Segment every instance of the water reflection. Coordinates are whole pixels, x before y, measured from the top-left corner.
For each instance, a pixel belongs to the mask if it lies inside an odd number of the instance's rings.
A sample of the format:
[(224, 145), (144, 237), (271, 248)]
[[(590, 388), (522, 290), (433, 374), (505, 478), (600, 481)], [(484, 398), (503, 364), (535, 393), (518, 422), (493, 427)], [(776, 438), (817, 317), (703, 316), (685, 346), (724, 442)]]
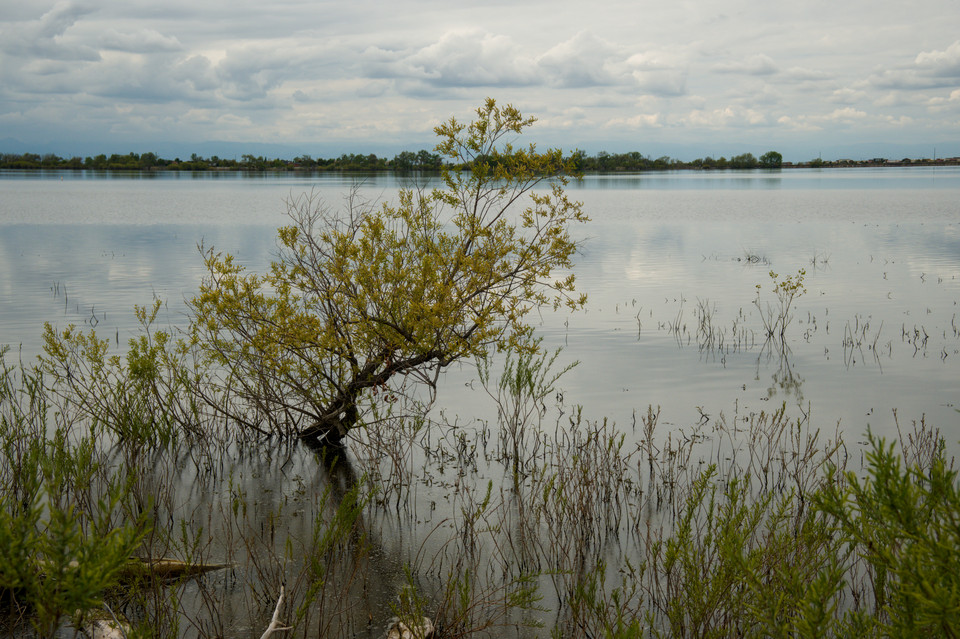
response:
[[(552, 346), (565, 346), (569, 358), (584, 362), (572, 375), (568, 398), (580, 393), (598, 399), (615, 420), (649, 402), (672, 405), (681, 415), (706, 402), (721, 405), (751, 397), (760, 351), (759, 320), (750, 310), (756, 284), (767, 280), (767, 270), (807, 267), (810, 293), (801, 300), (786, 346), (790, 365), (803, 364), (804, 397), (848, 417), (862, 413), (841, 389), (854, 374), (865, 387), (858, 394), (864, 403), (914, 405), (914, 410), (924, 413), (958, 388), (952, 377), (928, 369), (930, 360), (951, 367), (957, 343), (953, 330), (960, 283), (960, 257), (955, 226), (931, 224), (867, 227), (843, 222), (799, 228), (789, 225), (668, 224), (641, 220), (612, 224), (600, 219), (592, 225), (577, 267), (578, 284), (591, 298), (586, 312), (572, 316), (545, 314), (540, 328)], [(122, 345), (133, 332), (132, 304), (148, 304), (156, 295), (165, 301), (165, 322), (183, 323), (184, 299), (195, 291), (204, 269), (196, 245), (200, 240), (235, 254), (240, 262), (256, 271), (265, 268), (274, 250), (274, 224), (220, 225), (6, 225), (0, 235), (0, 343), (23, 344), (27, 354), (37, 352), (42, 322), (92, 327)], [(656, 329), (676, 322), (678, 312), (699, 351), (710, 352), (692, 359), (677, 355), (674, 337)], [(698, 299), (709, 300), (714, 344), (704, 343), (696, 307)], [(479, 402), (451, 383), (451, 405), (472, 406)], [(852, 370), (869, 361), (883, 379), (877, 385)], [(872, 328), (853, 343), (843, 337), (847, 322), (859, 334), (868, 315)], [(758, 364), (772, 374), (780, 368), (780, 355), (774, 352)], [(920, 394), (889, 393), (894, 379), (921, 390)], [(751, 263), (743, 259), (746, 253), (761, 254), (768, 263)], [(829, 254), (829, 268), (813, 268), (812, 261)], [(863, 355), (850, 348), (859, 342)], [(731, 392), (747, 383), (747, 391)]]
[[(601, 174), (591, 174), (584, 177), (582, 182), (573, 184), (573, 189), (627, 190), (640, 191), (647, 189), (659, 190), (666, 189), (693, 189), (697, 190), (736, 189), (780, 189), (784, 184), (783, 174), (779, 172), (703, 171), (665, 171), (661, 172)], [(796, 184), (795, 180), (786, 182), (790, 185)]]
[(771, 377), (772, 384), (767, 391), (767, 398), (772, 399), (782, 393), (783, 400), (795, 405), (802, 405), (804, 401), (802, 390), (803, 378), (796, 374), (790, 361), (791, 349), (784, 340), (776, 338), (768, 338), (757, 357), (757, 379), (759, 379), (761, 368), (773, 370)]
[[(484, 559), (484, 535), (502, 532), (503, 563), (473, 564), (504, 575), (549, 557), (552, 561), (582, 560), (608, 550), (581, 542), (594, 533), (622, 543), (631, 524), (654, 524), (677, 472), (705, 460), (724, 462), (710, 432), (730, 413), (730, 432), (774, 406), (798, 412), (809, 429), (840, 425), (855, 438), (869, 426), (883, 435), (897, 431), (891, 415), (923, 416), (947, 430), (956, 422), (955, 397), (960, 396), (960, 234), (956, 217), (957, 193), (862, 188), (879, 175), (854, 176), (855, 189), (835, 175), (786, 173), (747, 188), (723, 181), (733, 176), (600, 176), (578, 188), (594, 220), (576, 267), (578, 286), (590, 296), (588, 310), (573, 315), (544, 313), (537, 328), (549, 348), (562, 346), (561, 363), (582, 362), (561, 380), (523, 439), (537, 456), (513, 472), (499, 461), (497, 413), (471, 365), (449, 371), (439, 392), (432, 424), (392, 423), (389, 432), (369, 432), (348, 455), (325, 456), (292, 443), (238, 441), (235, 433), (178, 449), (175, 466), (127, 446), (105, 467), (137, 470), (142, 509), (152, 508), (164, 528), (185, 522), (183, 537), (157, 540), (156, 554), (184, 553), (198, 547), (201, 558), (238, 565), (184, 587), (201, 605), (214, 600), (228, 607), (208, 614), (222, 619), (219, 634), (260, 636), (283, 583), (294, 601), (317, 583), (312, 572), (324, 573), (329, 596), (341, 595), (347, 610), (308, 608), (309, 628), (321, 636), (335, 622), (357, 636), (380, 636), (380, 624), (408, 581), (404, 567), (415, 564), (433, 569), (417, 583), (426, 592), (441, 593), (459, 556)], [(195, 290), (204, 268), (195, 245), (201, 241), (234, 254), (248, 268), (264, 270), (274, 250), (274, 228), (283, 221), (282, 198), (307, 186), (300, 177), (168, 176), (144, 181), (81, 176), (71, 184), (31, 176), (18, 181), (0, 177), (0, 343), (22, 343), (26, 362), (39, 350), (40, 325), (74, 323), (112, 337), (116, 348), (134, 333), (132, 304), (166, 299), (166, 322), (183, 325), (183, 299)], [(754, 302), (757, 283), (768, 283), (770, 270), (808, 269), (807, 289), (782, 337), (770, 338)], [(379, 490), (331, 554), (318, 556), (322, 531), (349, 505), (356, 488), (375, 482)], [(544, 544), (531, 500), (554, 489), (578, 508), (557, 519), (555, 543)], [(641, 506), (637, 523), (605, 518), (619, 498)], [(376, 179), (364, 187), (371, 197), (388, 197), (397, 184)], [(321, 186), (334, 203), (349, 182), (333, 176)], [(647, 406), (659, 406), (656, 443), (643, 420)], [(565, 480), (548, 487), (548, 478), (533, 471), (552, 463)], [(639, 452), (626, 461), (603, 456), (616, 449)], [(812, 181), (831, 180), (836, 184), (824, 193)], [(494, 509), (482, 511), (489, 485)], [(564, 530), (559, 521), (578, 521), (579, 528)], [(581, 477), (595, 478), (600, 484), (577, 484)], [(915, 176), (882, 175), (910, 182)]]

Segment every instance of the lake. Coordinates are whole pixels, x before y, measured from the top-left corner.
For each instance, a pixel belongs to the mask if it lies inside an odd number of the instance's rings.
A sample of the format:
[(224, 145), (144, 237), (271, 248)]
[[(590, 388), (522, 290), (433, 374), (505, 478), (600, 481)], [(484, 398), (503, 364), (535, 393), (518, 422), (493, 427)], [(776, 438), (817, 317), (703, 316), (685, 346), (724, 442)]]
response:
[[(919, 420), (942, 431), (953, 453), (960, 438), (960, 167), (590, 175), (568, 188), (593, 221), (575, 231), (583, 244), (573, 272), (589, 300), (584, 312), (539, 314), (537, 330), (549, 348), (561, 348), (558, 365), (580, 362), (560, 379), (552, 406), (544, 406), (540, 423), (562, 427), (579, 406), (586, 419), (618, 425), (635, 444), (640, 418), (659, 406), (658, 436), (680, 441), (728, 418), (747, 421), (781, 407), (811, 428), (844, 435), (853, 454), (867, 429), (889, 438)], [(275, 228), (285, 223), (285, 199), (312, 190), (336, 208), (358, 179), (351, 175), (130, 174), (0, 172), (0, 344), (10, 344), (28, 362), (40, 349), (43, 322), (92, 328), (121, 348), (135, 332), (133, 305), (165, 300), (164, 322), (184, 325), (184, 304), (205, 274), (198, 243), (231, 253), (249, 269), (264, 270), (275, 250)], [(444, 375), (433, 412), (438, 423), (396, 448), (398, 460), (376, 451), (356, 454), (407, 479), (395, 493), (397, 517), (382, 503), (367, 525), (377, 549), (369, 558), (375, 578), (362, 591), (374, 601), (350, 626), (357, 635), (375, 637), (404, 576), (403, 566), (432, 552), (441, 557), (447, 542), (435, 532), (481, 502), (488, 480), (501, 497), (509, 492), (509, 472), (485, 455), (487, 465), (464, 455), (468, 446), (487, 448), (489, 424), (496, 424), (496, 404), (481, 387), (475, 367), (467, 362)], [(210, 519), (240, 493), (257, 505), (245, 525), (274, 528), (271, 508), (292, 508), (281, 495), (318, 495), (331, 480), (307, 451), (246, 452), (227, 462), (230, 485), (202, 483), (200, 467), (164, 481), (178, 496), (169, 518)], [(204, 533), (206, 553), (217, 561), (232, 560), (242, 567), (216, 583), (234, 609), (256, 607), (255, 619), (220, 620), (230, 635), (259, 636), (272, 610), (276, 585), (240, 532), (223, 523), (210, 523)], [(796, 300), (781, 344), (767, 342), (761, 314), (776, 303), (771, 270), (782, 279), (804, 269), (805, 292)], [(390, 201), (408, 181), (394, 176), (367, 175), (357, 187), (366, 199)], [(288, 520), (284, 533), (301, 540), (310, 538), (310, 505), (306, 516)], [(209, 605), (202, 582), (183, 591)], [(451, 443), (448, 453), (430, 452), (437, 441)], [(195, 617), (207, 619), (201, 602)]]
[[(633, 409), (660, 404), (669, 420), (681, 424), (699, 419), (698, 405), (708, 413), (781, 401), (809, 403), (822, 424), (840, 421), (846, 431), (891, 431), (893, 409), (911, 420), (925, 414), (948, 432), (956, 430), (955, 400), (960, 396), (958, 309), (960, 282), (960, 169), (948, 168), (793, 170), (774, 173), (688, 172), (589, 176), (571, 189), (591, 217), (575, 272), (589, 299), (587, 311), (569, 316), (543, 316), (542, 333), (549, 344), (564, 346), (563, 358), (582, 362), (563, 380), (568, 400), (621, 422)], [(0, 342), (37, 351), (42, 322), (85, 324), (125, 342), (133, 323), (132, 306), (160, 297), (167, 302), (173, 322), (204, 273), (197, 245), (202, 242), (231, 253), (251, 269), (264, 269), (275, 249), (275, 229), (285, 221), (285, 198), (314, 189), (335, 207), (357, 179), (350, 175), (318, 176), (165, 173), (145, 175), (7, 172), (0, 175)], [(773, 378), (782, 362), (758, 360), (759, 347), (720, 351), (698, 348), (695, 332), (698, 307), (710, 308), (712, 325), (729, 333), (742, 312), (741, 328), (757, 334), (756, 284), (767, 302), (773, 300), (768, 271), (789, 275), (804, 267), (808, 292), (796, 302), (795, 320), (789, 332), (789, 367), (800, 384), (784, 389)], [(404, 180), (377, 175), (365, 177), (361, 191), (367, 198), (389, 200)], [(684, 335), (668, 329), (678, 320)]]

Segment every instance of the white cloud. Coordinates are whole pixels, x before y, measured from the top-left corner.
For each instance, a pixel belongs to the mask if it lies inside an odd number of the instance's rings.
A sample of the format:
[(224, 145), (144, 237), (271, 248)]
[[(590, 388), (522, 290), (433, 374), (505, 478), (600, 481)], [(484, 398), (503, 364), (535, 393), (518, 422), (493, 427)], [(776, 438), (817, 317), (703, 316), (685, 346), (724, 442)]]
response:
[(922, 52), (916, 55), (911, 64), (903, 65), (898, 68), (881, 70), (873, 74), (869, 81), (875, 87), (882, 89), (905, 90), (914, 90), (955, 86), (960, 82), (960, 40), (954, 42), (945, 49)]
[(871, 113), (852, 107), (842, 107), (827, 113), (815, 113), (790, 116), (782, 116), (778, 119), (778, 123), (791, 129), (807, 131), (845, 130), (853, 126), (859, 126), (872, 131), (879, 127), (890, 126), (900, 128), (911, 122), (910, 117)]
[(650, 50), (633, 54), (626, 61), (627, 66), (635, 70), (654, 71), (670, 70), (683, 67), (685, 63), (680, 57), (662, 50)]
[(691, 127), (700, 127), (708, 129), (721, 129), (746, 125), (757, 126), (767, 124), (768, 116), (763, 112), (757, 109), (732, 105), (728, 105), (722, 108), (706, 109), (694, 109), (676, 119), (675, 125)]
[(919, 69), (937, 77), (944, 77), (960, 79), (960, 40), (957, 40), (944, 50), (936, 50), (928, 52), (922, 52), (915, 58), (915, 63)]
[(642, 92), (662, 96), (680, 96), (686, 93), (687, 76), (685, 72), (665, 71), (634, 71), (632, 75), (637, 86)]
[(253, 125), (252, 120), (246, 116), (241, 116), (230, 113), (226, 113), (216, 118), (215, 124), (221, 125), (229, 129), (245, 129)]
[(955, 89), (946, 96), (936, 96), (929, 99), (926, 106), (933, 112), (942, 112), (948, 110), (960, 110), (960, 89)]
[(723, 127), (733, 121), (736, 116), (734, 110), (729, 106), (721, 109), (703, 110), (698, 109), (690, 112), (679, 120), (684, 124), (700, 127), (714, 128)]
[(830, 101), (843, 104), (855, 104), (865, 99), (868, 94), (864, 91), (855, 89), (848, 87), (834, 90), (830, 96)]
[(823, 127), (803, 117), (793, 117), (784, 115), (778, 118), (777, 122), (784, 127), (792, 130), (804, 132), (818, 132), (823, 130)]
[(914, 124), (915, 120), (908, 116), (892, 116), (889, 115), (885, 116), (881, 116), (881, 119), (891, 126), (899, 128), (905, 128)]
[(867, 117), (867, 113), (852, 107), (844, 107), (846, 108), (837, 109), (821, 118), (825, 121), (839, 121), (848, 122), (856, 120), (860, 120)]
[(620, 118), (614, 118), (608, 121), (605, 126), (611, 129), (619, 129), (623, 128), (636, 129), (662, 128), (663, 124), (662, 119), (662, 114), (658, 113), (651, 114), (638, 114), (631, 116)]
[(622, 82), (630, 73), (625, 64), (622, 53), (614, 46), (588, 32), (580, 31), (574, 37), (552, 47), (537, 59), (538, 68), (550, 78), (550, 82), (562, 87), (590, 87), (612, 85)]
[(374, 77), (397, 77), (417, 80), (434, 85), (444, 87), (520, 86), (536, 82), (535, 65), (509, 37), (488, 33), (478, 29), (450, 31), (444, 34), (435, 42), (411, 52), (370, 48), (365, 53), (368, 68)]

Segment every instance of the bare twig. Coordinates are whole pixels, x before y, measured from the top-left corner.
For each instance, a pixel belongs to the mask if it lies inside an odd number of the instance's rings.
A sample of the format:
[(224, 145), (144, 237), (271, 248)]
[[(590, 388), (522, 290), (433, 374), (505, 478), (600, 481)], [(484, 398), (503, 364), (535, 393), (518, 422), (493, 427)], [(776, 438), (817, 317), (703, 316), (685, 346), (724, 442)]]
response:
[(292, 626), (280, 626), (279, 616), (284, 598), (284, 587), (281, 585), (279, 597), (270, 623), (263, 634), (261, 635), (261, 639), (269, 639), (274, 633), (288, 630), (292, 630)]

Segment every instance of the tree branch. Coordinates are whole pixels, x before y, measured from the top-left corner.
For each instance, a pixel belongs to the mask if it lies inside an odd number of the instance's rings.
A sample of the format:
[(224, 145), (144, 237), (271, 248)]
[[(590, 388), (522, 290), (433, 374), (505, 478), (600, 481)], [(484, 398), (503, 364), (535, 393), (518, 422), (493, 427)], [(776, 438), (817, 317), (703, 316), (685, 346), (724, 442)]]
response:
[(284, 586), (281, 585), (279, 597), (270, 623), (263, 634), (262, 634), (260, 639), (268, 639), (276, 632), (292, 630), (292, 627), (286, 626), (281, 626), (279, 619), (279, 615), (284, 598)]

